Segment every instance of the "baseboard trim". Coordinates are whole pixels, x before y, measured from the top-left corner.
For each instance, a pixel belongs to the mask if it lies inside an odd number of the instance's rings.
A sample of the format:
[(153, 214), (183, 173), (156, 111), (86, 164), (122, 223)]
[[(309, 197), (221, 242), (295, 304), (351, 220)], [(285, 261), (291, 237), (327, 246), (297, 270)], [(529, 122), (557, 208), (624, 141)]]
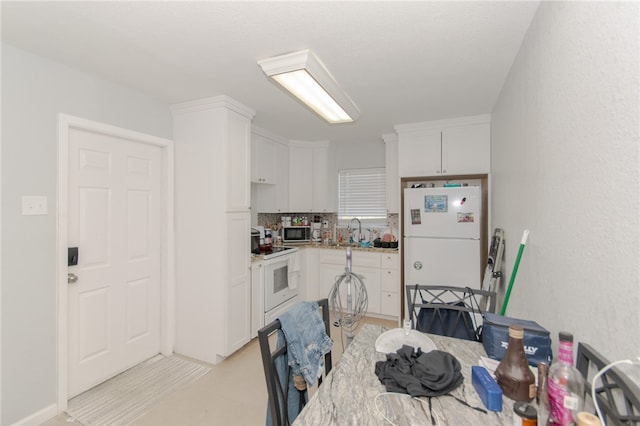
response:
[(33, 414), (13, 424), (12, 426), (33, 426), (40, 425), (54, 417), (58, 415), (57, 406), (55, 403)]

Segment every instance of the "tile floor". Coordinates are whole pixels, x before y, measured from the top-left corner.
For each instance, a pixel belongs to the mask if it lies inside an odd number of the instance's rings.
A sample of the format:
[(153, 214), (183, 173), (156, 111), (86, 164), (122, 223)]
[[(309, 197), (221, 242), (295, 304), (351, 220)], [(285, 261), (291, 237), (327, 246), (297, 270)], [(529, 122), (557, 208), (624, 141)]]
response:
[[(266, 412), (267, 397), (261, 358), (257, 338), (253, 340), (220, 364), (212, 366), (210, 372), (195, 382), (177, 391), (158, 403), (143, 416), (132, 423), (138, 426), (187, 425), (264, 425)], [(340, 328), (332, 327), (331, 334), (335, 344), (332, 353), (332, 361), (334, 365), (339, 361), (343, 348), (340, 342), (341, 332)], [(77, 426), (81, 424), (63, 414), (46, 422), (41, 426)], [(397, 322), (367, 317), (361, 323), (381, 324), (392, 328), (397, 326)], [(347, 336), (342, 336), (345, 342)]]

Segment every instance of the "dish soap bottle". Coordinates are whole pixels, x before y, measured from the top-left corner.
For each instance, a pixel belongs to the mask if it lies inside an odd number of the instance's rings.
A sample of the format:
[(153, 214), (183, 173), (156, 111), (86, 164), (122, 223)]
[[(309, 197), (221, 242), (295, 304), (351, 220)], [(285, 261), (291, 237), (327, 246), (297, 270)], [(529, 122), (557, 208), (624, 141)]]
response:
[(549, 423), (556, 425), (570, 425), (577, 423), (577, 415), (581, 410), (583, 405), (584, 385), (584, 379), (580, 372), (575, 368), (573, 358), (573, 334), (566, 332), (559, 332), (559, 340), (558, 359), (549, 367), (548, 382), (549, 410), (550, 410)]
[(529, 402), (533, 399), (536, 394), (535, 381), (535, 376), (529, 367), (527, 358), (524, 349), (523, 341), (524, 331), (522, 327), (517, 325), (511, 325), (508, 330), (509, 338), (507, 351), (495, 371), (496, 380), (498, 384), (502, 389), (504, 395), (516, 401)]

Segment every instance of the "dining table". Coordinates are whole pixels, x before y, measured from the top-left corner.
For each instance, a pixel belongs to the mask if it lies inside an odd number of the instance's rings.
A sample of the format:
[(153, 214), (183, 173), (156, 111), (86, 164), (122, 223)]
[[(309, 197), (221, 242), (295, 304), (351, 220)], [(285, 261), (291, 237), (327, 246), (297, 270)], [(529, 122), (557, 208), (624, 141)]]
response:
[[(376, 351), (376, 339), (390, 329), (379, 325), (364, 324), (359, 329), (353, 340), (347, 347), (341, 357), (295, 420), (293, 426), (310, 425), (497, 425), (512, 425), (519, 418), (513, 411), (514, 400), (502, 396), (502, 411), (491, 411), (487, 410), (472, 384), (472, 366), (479, 364), (481, 358), (486, 356), (482, 343), (432, 334), (426, 334), (438, 350), (448, 352), (456, 357), (461, 365), (461, 370), (464, 380), (462, 384), (446, 395), (429, 398), (425, 397), (414, 398), (407, 394), (387, 392), (375, 373), (376, 361), (386, 361), (386, 353)], [(482, 408), (485, 412), (478, 411), (472, 407)]]

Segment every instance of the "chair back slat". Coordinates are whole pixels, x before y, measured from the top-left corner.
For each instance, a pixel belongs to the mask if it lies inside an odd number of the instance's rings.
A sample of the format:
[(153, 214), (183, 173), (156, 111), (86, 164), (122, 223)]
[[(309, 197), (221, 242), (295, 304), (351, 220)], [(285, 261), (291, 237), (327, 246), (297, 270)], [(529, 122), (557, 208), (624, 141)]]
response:
[[(478, 332), (481, 315), (485, 312), (494, 312), (496, 304), (496, 293), (491, 291), (452, 286), (408, 284), (405, 288), (409, 315), (413, 328), (419, 331), (472, 340), (479, 340)], [(482, 310), (481, 305), (487, 306)]]
[(596, 382), (596, 401), (592, 401), (592, 379), (601, 370), (610, 365), (609, 361), (590, 345), (580, 341), (578, 345), (576, 366), (585, 380), (585, 400), (598, 405), (608, 425), (640, 425), (640, 387), (617, 368), (613, 367), (605, 371)]

